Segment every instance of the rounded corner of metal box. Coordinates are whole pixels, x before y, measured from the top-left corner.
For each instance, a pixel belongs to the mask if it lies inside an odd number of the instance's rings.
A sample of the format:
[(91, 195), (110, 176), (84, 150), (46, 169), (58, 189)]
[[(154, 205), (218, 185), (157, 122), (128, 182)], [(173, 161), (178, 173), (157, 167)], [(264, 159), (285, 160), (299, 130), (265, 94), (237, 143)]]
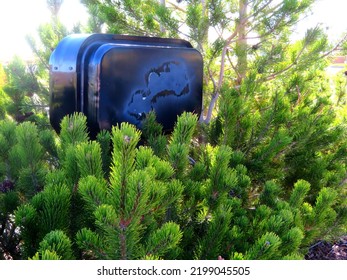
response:
[(68, 72), (73, 72), (77, 71), (78, 61), (78, 57), (80, 49), (84, 42), (88, 37), (90, 35), (84, 34), (72, 34), (63, 38), (56, 47), (51, 54), (49, 61), (49, 65), (51, 66), (51, 71)]

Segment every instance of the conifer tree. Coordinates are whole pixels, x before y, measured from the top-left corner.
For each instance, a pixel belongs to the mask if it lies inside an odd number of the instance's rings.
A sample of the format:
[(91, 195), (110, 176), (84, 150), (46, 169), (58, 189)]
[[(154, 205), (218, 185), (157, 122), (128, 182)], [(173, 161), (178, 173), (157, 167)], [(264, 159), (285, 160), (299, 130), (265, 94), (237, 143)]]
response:
[[(140, 139), (140, 132), (136, 131), (134, 127), (127, 124), (122, 123), (120, 127), (114, 127), (112, 131), (112, 141), (113, 145), (112, 162), (109, 185), (104, 181), (97, 184), (95, 175), (82, 178), (79, 183), (79, 191), (86, 203), (87, 208), (92, 211), (95, 217), (96, 232), (86, 228), (77, 233), (77, 244), (82, 249), (84, 257), (107, 259), (130, 259), (150, 257), (155, 258), (163, 257), (168, 251), (174, 249), (181, 238), (181, 233), (178, 225), (172, 222), (155, 225), (156, 230), (149, 234), (144, 244), (140, 243), (146, 230), (145, 226), (146, 222), (155, 222), (144, 218), (151, 212), (165, 190), (160, 190), (166, 186), (155, 181), (155, 168), (141, 164), (136, 160), (139, 156), (144, 157), (142, 149), (137, 151), (136, 147)], [(147, 160), (151, 160), (152, 153), (147, 153)]]
[(41, 24), (38, 29), (39, 44), (33, 35), (29, 34), (25, 37), (34, 54), (37, 60), (37, 66), (39, 69), (38, 76), (42, 82), (47, 81), (49, 67), (48, 63), (50, 55), (56, 46), (63, 38), (69, 34), (68, 30), (61, 22), (59, 17), (59, 13), (63, 0), (46, 0), (47, 7), (50, 13), (50, 22)]
[(86, 124), (86, 117), (81, 114), (76, 113), (71, 116), (67, 116), (63, 119), (61, 123), (60, 142), (60, 146), (58, 150), (58, 154), (60, 161), (60, 163), (63, 167), (68, 185), (72, 188), (76, 186), (80, 177), (80, 171), (78, 167), (76, 148), (77, 145), (88, 141), (88, 136)]
[[(19, 57), (14, 57), (5, 68), (6, 75), (5, 80), (2, 73), (2, 65), (0, 68), (0, 86), (6, 94), (5, 97), (0, 99), (0, 116), (5, 115), (2, 111), (2, 105), (6, 106), (6, 112), (13, 117), (19, 122), (27, 121), (34, 121), (41, 126), (45, 128), (50, 127), (48, 120), (48, 116), (47, 112), (49, 95), (49, 59), (52, 52), (60, 41), (66, 36), (71, 33), (81, 33), (81, 27), (79, 23), (70, 30), (64, 26), (59, 17), (59, 11), (63, 1), (61, 0), (47, 0), (47, 7), (51, 14), (50, 22), (41, 24), (38, 28), (36, 36), (32, 34), (26, 34), (26, 40), (35, 56), (31, 62), (21, 60)], [(0, 88), (0, 96), (2, 97), (3, 94)], [(3, 83), (6, 79), (6, 84)]]
[(17, 184), (18, 190), (28, 197), (32, 196), (36, 193), (42, 190), (43, 186), (44, 177), (47, 170), (43, 160), (43, 150), (39, 140), (37, 128), (35, 125), (29, 122), (25, 122), (16, 127), (16, 145), (11, 149), (10, 154), (12, 165), (16, 165), (18, 177)]
[(150, 111), (152, 112), (149, 112), (144, 120), (143, 124), (142, 133), (143, 140), (145, 140), (147, 145), (151, 147), (156, 155), (160, 157), (163, 157), (166, 151), (167, 139), (163, 134), (163, 129), (162, 125), (156, 122), (156, 116), (155, 111)]
[(70, 239), (66, 236), (64, 232), (59, 230), (55, 230), (48, 233), (40, 243), (39, 246), (39, 251), (33, 256), (32, 260), (60, 260), (58, 259), (70, 260), (74, 259), (71, 243)]
[(5, 67), (6, 79), (6, 83), (3, 87), (4, 92), (6, 93), (7, 97), (11, 102), (7, 102), (6, 111), (9, 115), (13, 117), (17, 122), (22, 122), (29, 118), (34, 113), (42, 109), (41, 105), (42, 105), (41, 101), (37, 94), (40, 90), (40, 86), (37, 79), (35, 75), (35, 65), (28, 65), (19, 57), (15, 56), (11, 62)]
[[(33, 197), (30, 203), (21, 205), (15, 213), (16, 217), (16, 223), (21, 229), (21, 233), (23, 240), (23, 255), (28, 258), (34, 256), (39, 249), (39, 246), (42, 247), (41, 242), (43, 242), (45, 235), (50, 233), (55, 230), (60, 230), (69, 233), (70, 219), (71, 192), (66, 185), (51, 184), (46, 186), (44, 190)], [(64, 242), (59, 240), (61, 236), (52, 236), (53, 240), (50, 242)]]

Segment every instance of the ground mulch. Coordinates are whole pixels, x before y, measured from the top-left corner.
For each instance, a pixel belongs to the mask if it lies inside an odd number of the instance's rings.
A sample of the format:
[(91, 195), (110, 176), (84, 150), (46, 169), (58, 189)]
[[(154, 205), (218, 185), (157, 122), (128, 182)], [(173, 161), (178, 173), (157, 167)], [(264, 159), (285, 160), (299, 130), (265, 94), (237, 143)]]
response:
[(310, 247), (308, 254), (305, 257), (305, 259), (310, 260), (347, 260), (347, 236), (342, 236), (338, 241), (333, 243), (326, 241), (319, 241)]

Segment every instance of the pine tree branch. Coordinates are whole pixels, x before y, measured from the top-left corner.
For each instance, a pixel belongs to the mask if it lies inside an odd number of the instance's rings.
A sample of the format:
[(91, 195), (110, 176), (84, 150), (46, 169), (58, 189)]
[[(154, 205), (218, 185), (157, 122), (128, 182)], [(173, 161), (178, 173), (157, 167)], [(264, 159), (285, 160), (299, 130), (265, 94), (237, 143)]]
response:
[(278, 98), (278, 94), (276, 94), (272, 105), (274, 108), (272, 109), (266, 109), (271, 111), (271, 114), (265, 126), (265, 127), (251, 145), (250, 143), (245, 153), (247, 156), (248, 154), (252, 148), (253, 147), (254, 147), (262, 140), (269, 130), (270, 128), (270, 126), (275, 116), (276, 110), (276, 105)]
[[(253, 20), (256, 20), (258, 15), (260, 15), (260, 13), (268, 7), (273, 1), (274, 0), (268, 0), (270, 1), (266, 3), (260, 8), (258, 9), (257, 10), (255, 5), (254, 10), (255, 11), (254, 13), (249, 15), (247, 18), (247, 20), (251, 21), (253, 17)], [(272, 12), (279, 8), (282, 4), (283, 3), (280, 3), (278, 4), (269, 11)], [(261, 2), (260, 0), (259, 5)], [(263, 19), (263, 17), (260, 18)]]
[(38, 49), (36, 47), (34, 43), (30, 38), (28, 34), (26, 37), (27, 44), (28, 43), (30, 45), (31, 49), (40, 61), (46, 70), (50, 70), (50, 66), (49, 65), (46, 61), (42, 56), (42, 55)]
[[(285, 24), (283, 25), (289, 24), (284, 22), (285, 16), (283, 14), (281, 18), (277, 20), (276, 24), (272, 27), (265, 33), (261, 35), (252, 37), (248, 37), (247, 39), (260, 39), (260, 40), (268, 37), (269, 36), (273, 35), (273, 34), (277, 28), (278, 29), (281, 24)], [(253, 31), (254, 31), (257, 26), (256, 23), (253, 27), (248, 30), (247, 34), (249, 34)]]
[(283, 69), (264, 78), (261, 78), (258, 82), (270, 81), (276, 78), (280, 75), (286, 72), (295, 66), (298, 62), (300, 58), (303, 54), (308, 44), (306, 41), (304, 45), (296, 57), (294, 61), (289, 65)]
[(298, 94), (297, 102), (296, 100), (295, 106), (298, 106), (301, 101), (301, 93), (300, 89), (298, 85), (296, 85), (296, 89)]
[[(220, 90), (224, 80), (225, 63), (225, 59), (227, 52), (227, 51), (231, 44), (237, 42), (241, 39), (235, 37), (239, 34), (242, 27), (246, 25), (252, 17), (252, 15), (248, 16), (246, 16), (236, 27), (233, 33), (227, 38), (224, 46), (222, 51), (221, 60), (220, 72), (218, 82), (216, 94), (218, 100), (219, 94), (219, 90)], [(245, 40), (250, 39), (261, 39), (266, 37), (272, 34), (283, 20), (285, 16), (283, 15), (271, 29), (266, 33), (260, 36), (248, 37), (244, 38)], [(259, 13), (269, 5), (273, 0), (271, 0), (261, 8), (258, 12)], [(282, 5), (282, 3), (277, 5), (271, 10), (275, 10)], [(247, 35), (248, 34), (254, 29), (256, 25), (254, 25), (252, 30), (252, 28), (251, 28), (247, 31)]]
[(340, 181), (339, 186), (345, 186), (343, 185), (347, 184), (347, 173), (345, 177), (345, 178), (341, 180), (341, 183)]
[[(83, 241), (82, 245), (84, 250), (84, 252), (82, 252), (82, 255), (91, 256), (94, 260), (96, 256), (99, 259), (106, 260), (108, 257), (107, 253), (103, 251), (103, 249), (95, 245), (94, 243), (86, 241)], [(92, 256), (93, 255), (95, 256)]]
[(328, 56), (334, 52), (334, 51), (338, 50), (341, 45), (347, 40), (347, 32), (342, 39), (330, 50), (322, 55), (321, 55), (319, 59), (322, 59)]
[[(303, 47), (295, 59), (293, 63), (289, 65), (280, 71), (276, 73), (274, 73), (266, 77), (259, 80), (258, 82), (269, 81), (270, 81), (276, 78), (280, 75), (286, 72), (295, 66), (299, 60), (302, 55), (308, 44), (306, 42)], [(334, 47), (325, 53), (320, 56), (319, 59), (322, 59), (330, 55), (340, 47), (342, 43), (346, 41), (347, 39), (347, 33)]]
[(230, 51), (227, 53), (228, 60), (231, 66), (238, 77), (239, 80), (241, 77), (241, 76), (238, 71), (236, 67), (232, 61), (229, 55)]
[(141, 211), (140, 204), (141, 196), (142, 192), (141, 191), (141, 187), (140, 183), (138, 183), (137, 188), (137, 192), (134, 203), (133, 208), (131, 211), (131, 216), (129, 220), (129, 224), (131, 223), (134, 217), (140, 213), (137, 212), (139, 208)]
[(177, 5), (170, 1), (167, 1), (167, 4), (171, 5), (171, 6), (180, 11), (183, 13), (187, 13), (185, 12), (187, 11)]
[(218, 82), (216, 83), (216, 87), (211, 100), (209, 104), (208, 111), (205, 119), (201, 118), (199, 119), (205, 123), (209, 123), (212, 117), (212, 113), (213, 111), (220, 94), (220, 91), (224, 81), (225, 67), (226, 58), (228, 49), (234, 38), (238, 35), (240, 27), (239, 24), (235, 29), (233, 33), (229, 36), (227, 40), (226, 40), (222, 50), (221, 59), (220, 69), (219, 74)]
[(121, 254), (120, 259), (125, 260), (127, 259), (126, 241), (126, 236), (125, 231), (121, 229), (121, 233), (119, 234), (120, 246), (120, 252)]
[(214, 93), (217, 89), (217, 85), (211, 69), (208, 65), (207, 70), (208, 68), (208, 74), (210, 79), (211, 79), (213, 86), (213, 91)]

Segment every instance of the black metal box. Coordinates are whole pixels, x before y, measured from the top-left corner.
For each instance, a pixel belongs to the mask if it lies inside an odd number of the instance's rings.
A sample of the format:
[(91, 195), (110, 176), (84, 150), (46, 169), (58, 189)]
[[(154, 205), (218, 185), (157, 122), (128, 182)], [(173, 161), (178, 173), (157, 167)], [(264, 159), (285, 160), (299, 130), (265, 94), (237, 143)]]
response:
[(203, 63), (201, 55), (189, 42), (183, 40), (104, 34), (84, 35), (71, 35), (63, 39), (53, 52), (50, 58), (50, 122), (56, 131), (60, 131), (60, 122), (65, 115), (75, 112), (82, 112), (86, 115), (90, 132), (95, 135), (99, 131), (103, 129), (109, 129), (114, 125), (124, 122), (135, 124), (140, 130), (146, 114), (152, 110), (156, 112), (158, 122), (162, 124), (165, 130), (170, 131), (173, 127), (178, 115), (185, 111), (194, 112), (200, 115), (202, 104), (202, 89)]

